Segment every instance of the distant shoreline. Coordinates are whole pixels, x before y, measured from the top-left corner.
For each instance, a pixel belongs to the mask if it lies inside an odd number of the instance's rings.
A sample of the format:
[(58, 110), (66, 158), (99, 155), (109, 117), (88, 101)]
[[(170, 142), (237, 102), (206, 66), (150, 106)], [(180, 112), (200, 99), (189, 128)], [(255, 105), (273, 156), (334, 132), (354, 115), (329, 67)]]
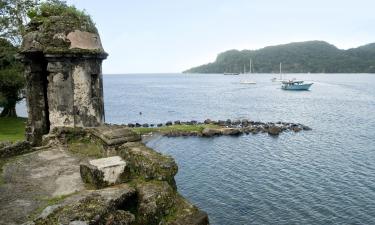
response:
[(298, 42), (275, 46), (271, 46), (256, 50), (230, 50), (219, 54), (214, 62), (192, 68), (183, 72), (192, 73), (220, 73), (224, 72), (233, 73), (255, 72), (262, 73), (279, 73), (281, 63), (283, 73), (299, 73), (303, 72), (310, 73), (375, 73), (375, 63), (373, 59), (375, 58), (375, 43), (364, 45), (359, 47), (346, 50), (342, 50), (331, 44), (323, 41), (308, 41), (306, 42)]

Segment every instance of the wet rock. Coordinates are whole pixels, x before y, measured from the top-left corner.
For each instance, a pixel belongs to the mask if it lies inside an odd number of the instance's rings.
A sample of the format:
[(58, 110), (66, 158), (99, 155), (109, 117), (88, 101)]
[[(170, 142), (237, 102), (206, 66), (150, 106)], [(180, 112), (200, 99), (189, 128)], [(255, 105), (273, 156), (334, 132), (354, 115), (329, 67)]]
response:
[(299, 132), (303, 129), (301, 127), (297, 126), (293, 126), (292, 129), (294, 132)]
[(141, 127), (141, 124), (137, 123), (134, 125), (137, 127)]
[(181, 125), (181, 121), (179, 120), (177, 120), (173, 122), (175, 123), (173, 124), (177, 125)]
[(130, 124), (129, 122), (128, 127), (133, 128), (135, 127), (135, 124), (131, 123)]
[(125, 172), (126, 162), (118, 156), (114, 156), (112, 157), (104, 158), (92, 160), (89, 161), (80, 165), (80, 172), (82, 180), (86, 183), (88, 183), (98, 188), (102, 188), (111, 185), (120, 183), (125, 180), (130, 176)]
[(221, 133), (224, 135), (240, 135), (242, 133), (241, 129), (237, 128), (223, 128), (222, 130), (221, 128)]
[(249, 121), (246, 119), (242, 119), (241, 124), (243, 127), (247, 127), (249, 125)]
[(227, 119), (225, 123), (225, 125), (231, 125), (232, 123), (233, 122), (229, 119)]
[(210, 119), (206, 119), (205, 121), (204, 119), (204, 124), (211, 124), (212, 122), (212, 120)]
[(191, 125), (196, 125), (198, 122), (195, 120), (191, 120), (190, 123), (191, 121)]
[(164, 124), (161, 123), (157, 124), (157, 127), (162, 127), (163, 125)]
[(268, 133), (269, 134), (275, 136), (279, 135), (282, 131), (282, 129), (280, 127), (276, 126), (271, 126), (267, 129)]
[(232, 124), (237, 126), (241, 124), (241, 121), (239, 120), (234, 120), (232, 123)]
[(147, 128), (149, 127), (149, 124), (146, 123), (142, 125), (142, 127)]
[(219, 119), (217, 124), (221, 126), (225, 126), (226, 125), (226, 121), (220, 120)]
[(302, 124), (302, 129), (307, 131), (312, 130), (310, 127), (303, 125)]
[(216, 135), (220, 135), (222, 134), (221, 129), (209, 128), (204, 128), (202, 132), (202, 136), (205, 137), (211, 137)]
[(170, 126), (174, 124), (170, 121), (168, 121), (167, 123), (166, 121), (166, 126)]

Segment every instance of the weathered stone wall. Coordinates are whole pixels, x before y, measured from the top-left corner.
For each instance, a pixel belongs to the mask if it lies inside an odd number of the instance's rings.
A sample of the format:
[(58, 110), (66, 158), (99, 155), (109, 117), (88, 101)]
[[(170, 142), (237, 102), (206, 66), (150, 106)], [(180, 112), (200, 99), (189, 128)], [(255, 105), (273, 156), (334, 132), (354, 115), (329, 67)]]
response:
[(74, 84), (74, 101), (75, 123), (75, 127), (91, 127), (101, 125), (104, 121), (104, 111), (103, 86), (101, 67), (101, 61), (94, 59), (85, 59), (87, 60), (82, 60), (74, 64), (73, 69), (72, 75)]
[(84, 59), (74, 58), (59, 58), (51, 57), (50, 56), (47, 69), (48, 73), (48, 96), (49, 118), (52, 129), (56, 127), (92, 127), (100, 125), (104, 122), (104, 108), (102, 82), (101, 65), (101, 60), (93, 58)]
[(27, 93), (26, 98), (28, 113), (28, 120), (26, 128), (26, 139), (35, 145), (40, 144), (42, 135), (49, 132), (49, 117), (47, 109), (46, 92), (46, 74), (44, 68), (46, 63), (42, 55), (37, 54), (29, 56), (34, 60), (32, 60), (29, 58), (24, 58), (25, 71), (26, 87)]
[(52, 59), (53, 61), (48, 62), (47, 70), (49, 74), (48, 77), (48, 83), (47, 94), (49, 115), (49, 119), (51, 126), (51, 130), (55, 127), (65, 126), (70, 127), (74, 127), (74, 115), (73, 108), (74, 104), (73, 99), (73, 82), (71, 74), (71, 67), (70, 63), (65, 63), (63, 59), (57, 60), (59, 59)]

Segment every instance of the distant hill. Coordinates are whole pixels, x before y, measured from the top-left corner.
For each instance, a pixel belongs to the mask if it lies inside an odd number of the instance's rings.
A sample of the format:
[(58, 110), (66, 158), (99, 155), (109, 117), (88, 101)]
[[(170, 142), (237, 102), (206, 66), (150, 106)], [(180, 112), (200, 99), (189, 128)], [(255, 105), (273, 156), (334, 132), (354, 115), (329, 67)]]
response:
[(252, 58), (253, 66), (253, 72), (258, 73), (279, 73), (279, 63), (282, 62), (282, 69), (284, 73), (371, 73), (375, 73), (375, 43), (370, 44), (359, 47), (346, 50), (342, 50), (324, 41), (307, 41), (267, 47), (257, 50), (229, 50), (218, 55), (215, 62), (195, 67), (185, 71), (185, 73), (214, 73), (235, 72), (240, 73), (244, 71), (244, 64), (247, 72), (249, 69), (249, 62)]

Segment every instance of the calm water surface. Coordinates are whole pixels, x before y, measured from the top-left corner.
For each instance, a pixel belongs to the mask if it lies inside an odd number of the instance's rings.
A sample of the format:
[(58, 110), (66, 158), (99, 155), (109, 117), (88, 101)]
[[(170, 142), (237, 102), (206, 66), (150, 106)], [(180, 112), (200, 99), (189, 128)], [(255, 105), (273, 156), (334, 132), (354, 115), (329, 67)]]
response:
[(223, 225), (236, 224), (375, 224), (375, 75), (363, 74), (343, 74), (337, 75), (311, 74), (285, 75), (289, 77), (314, 81), (311, 91), (303, 92), (284, 91), (276, 84), (269, 81), (274, 76), (270, 74), (252, 75), (252, 79), (257, 81), (257, 85), (244, 85), (239, 83), (245, 76), (157, 74), (153, 75), (104, 75), (106, 122), (117, 123), (141, 122), (154, 123), (178, 120), (237, 119), (247, 118), (252, 120), (297, 122), (310, 126), (313, 130), (308, 132), (294, 133), (285, 133), (276, 138), (263, 134), (234, 137), (202, 138), (156, 138), (146, 143), (160, 152), (172, 155), (179, 165), (179, 172), (176, 178), (179, 191), (197, 206), (208, 212), (211, 223)]
[(212, 224), (375, 224), (375, 75), (361, 74), (353, 75), (349, 74), (333, 75), (313, 74), (285, 75), (290, 78), (295, 77), (314, 81), (311, 91), (303, 92), (284, 91), (276, 84), (269, 81), (274, 75), (266, 74), (252, 75), (252, 79), (257, 81), (256, 85), (239, 84), (244, 76), (202, 75), (109, 75), (104, 77), (106, 116), (107, 122), (119, 123), (138, 122), (156, 123), (176, 120), (233, 119), (248, 118), (252, 120), (298, 122), (312, 127), (313, 131), (297, 133), (285, 133), (276, 138), (263, 134), (235, 137), (203, 138), (157, 138), (149, 141), (148, 145), (161, 152), (172, 155), (179, 165), (179, 172), (176, 178), (179, 191), (190, 200), (208, 213)]

